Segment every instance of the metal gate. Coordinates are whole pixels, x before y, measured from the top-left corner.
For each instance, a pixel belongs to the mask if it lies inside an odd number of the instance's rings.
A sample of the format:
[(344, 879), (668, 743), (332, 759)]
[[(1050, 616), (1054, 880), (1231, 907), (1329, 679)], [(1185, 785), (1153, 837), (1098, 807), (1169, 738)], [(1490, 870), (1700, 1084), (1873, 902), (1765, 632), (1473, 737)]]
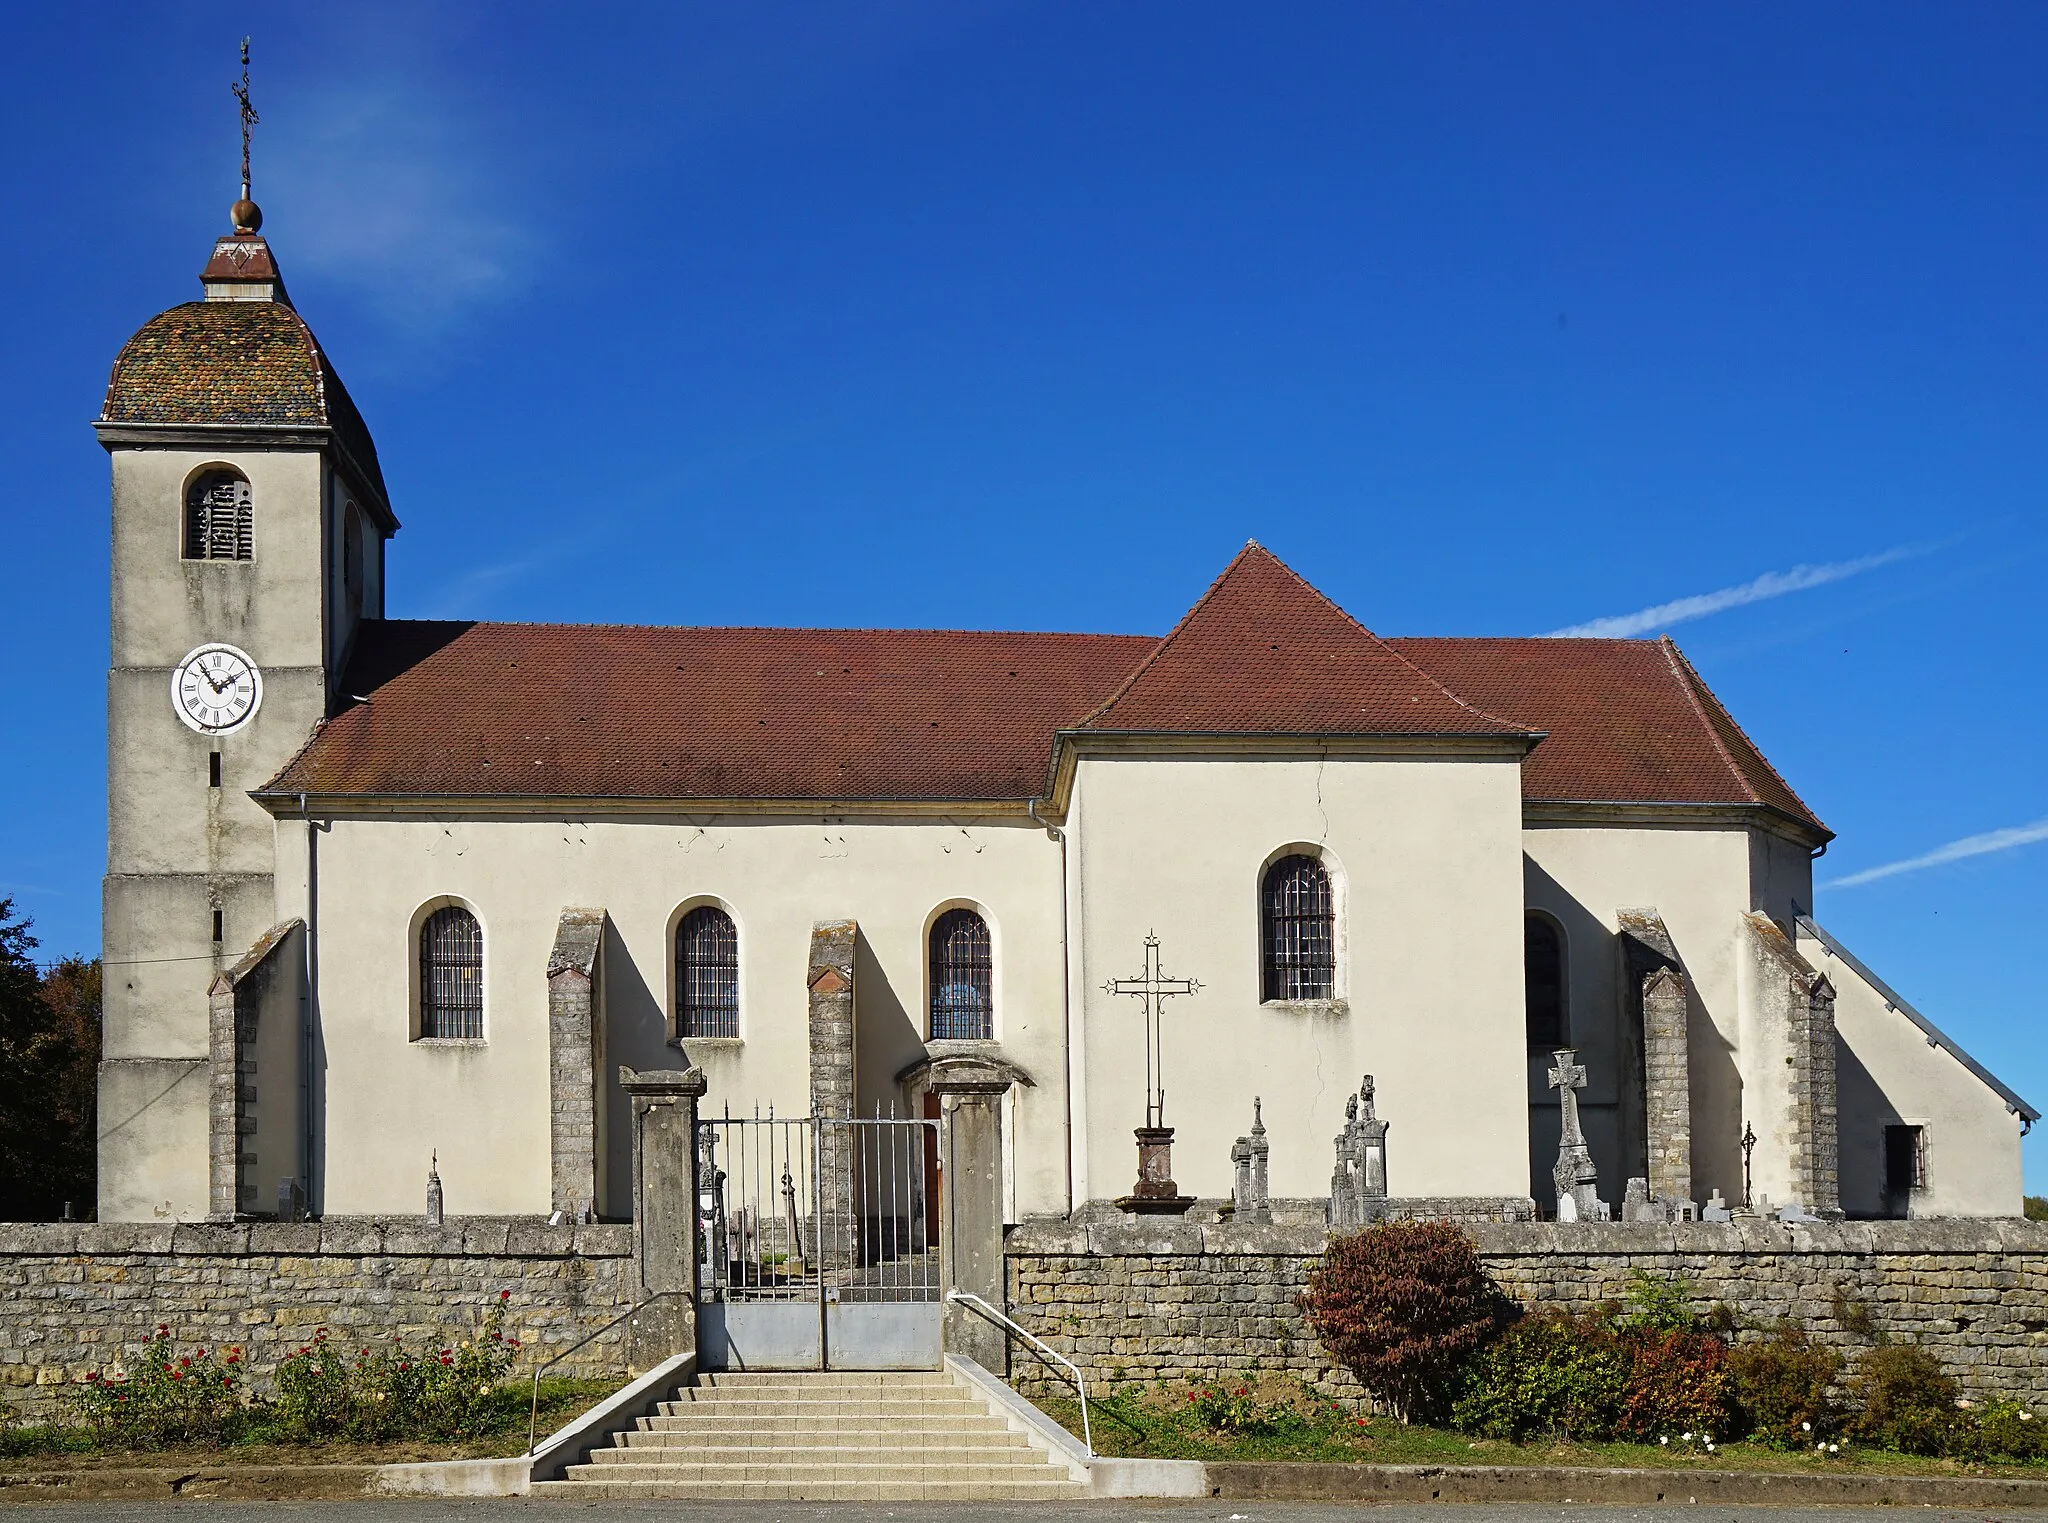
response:
[(938, 1201), (936, 1120), (889, 1117), (780, 1119), (769, 1116), (699, 1120), (698, 1345), (700, 1367), (708, 1369), (930, 1369), (940, 1367), (941, 1296), (936, 1225)]

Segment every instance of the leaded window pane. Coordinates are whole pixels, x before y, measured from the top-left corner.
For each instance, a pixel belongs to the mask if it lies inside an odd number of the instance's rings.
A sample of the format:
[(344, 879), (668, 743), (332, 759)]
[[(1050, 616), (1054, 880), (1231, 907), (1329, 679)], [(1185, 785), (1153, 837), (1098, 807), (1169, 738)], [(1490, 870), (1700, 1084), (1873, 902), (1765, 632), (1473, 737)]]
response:
[(678, 929), (676, 945), (677, 1033), (685, 1037), (739, 1037), (738, 958), (736, 929), (730, 916), (716, 906), (703, 906), (686, 913)]
[(992, 958), (990, 934), (984, 920), (972, 910), (956, 909), (945, 912), (933, 925), (930, 940), (931, 1009), (930, 1028), (932, 1040), (984, 1040), (992, 1038)]
[(483, 943), (480, 923), (467, 909), (451, 906), (435, 911), (422, 926), (420, 948), (420, 1036), (435, 1039), (481, 1039), (483, 1035)]
[(1281, 858), (1268, 869), (1261, 889), (1262, 1000), (1269, 1001), (1329, 1000), (1334, 997), (1335, 978), (1333, 898), (1328, 875), (1322, 864), (1312, 857), (1298, 855)]

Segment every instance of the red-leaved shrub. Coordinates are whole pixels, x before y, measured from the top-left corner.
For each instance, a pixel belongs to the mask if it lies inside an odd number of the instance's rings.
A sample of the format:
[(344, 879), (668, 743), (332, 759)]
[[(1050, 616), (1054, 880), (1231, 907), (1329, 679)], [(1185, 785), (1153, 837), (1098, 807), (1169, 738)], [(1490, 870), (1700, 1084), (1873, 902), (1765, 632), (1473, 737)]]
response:
[(1448, 1402), (1460, 1368), (1492, 1332), (1503, 1300), (1481, 1264), (1474, 1244), (1456, 1225), (1442, 1221), (1390, 1221), (1329, 1241), (1321, 1266), (1311, 1274), (1302, 1302), (1311, 1326), (1333, 1358), (1350, 1370), (1367, 1390), (1407, 1418), (1432, 1416)]

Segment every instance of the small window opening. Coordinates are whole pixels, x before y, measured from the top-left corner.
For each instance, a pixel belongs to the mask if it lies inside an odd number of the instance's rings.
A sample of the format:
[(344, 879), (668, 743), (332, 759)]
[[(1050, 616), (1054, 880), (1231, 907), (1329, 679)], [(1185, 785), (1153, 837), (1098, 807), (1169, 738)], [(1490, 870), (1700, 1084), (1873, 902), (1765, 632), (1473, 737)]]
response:
[(186, 499), (184, 558), (205, 560), (220, 559), (247, 561), (253, 559), (253, 509), (250, 483), (237, 473), (218, 471), (202, 474), (192, 483)]
[(700, 906), (685, 915), (677, 931), (676, 950), (677, 1030), (684, 1037), (736, 1038), (740, 1035), (738, 1019), (738, 965), (736, 928), (730, 916), (717, 906)]
[(1334, 906), (1329, 877), (1321, 862), (1306, 855), (1292, 855), (1276, 861), (1267, 871), (1261, 888), (1261, 1001), (1329, 1001), (1335, 993)]
[(219, 789), (222, 785), (222, 761), (220, 752), (210, 752), (208, 771), (210, 788)]
[(214, 909), (212, 913), (212, 941), (218, 944), (224, 940), (224, 921), (223, 912), (219, 909)]
[(934, 922), (930, 935), (930, 1032), (932, 1040), (989, 1040), (992, 1036), (992, 950), (989, 929), (981, 916), (965, 908), (946, 911)]
[(1533, 1049), (1550, 1050), (1566, 1045), (1566, 1031), (1562, 944), (1556, 927), (1546, 916), (1531, 914), (1525, 916), (1525, 987), (1527, 1044)]
[(1912, 1193), (1926, 1187), (1926, 1156), (1924, 1128), (1916, 1125), (1893, 1125), (1884, 1128), (1885, 1191), (1888, 1207), (1898, 1214), (1904, 1214)]
[(419, 961), (421, 1038), (480, 1040), (483, 1036), (482, 936), (480, 924), (470, 912), (456, 905), (436, 910), (421, 927)]

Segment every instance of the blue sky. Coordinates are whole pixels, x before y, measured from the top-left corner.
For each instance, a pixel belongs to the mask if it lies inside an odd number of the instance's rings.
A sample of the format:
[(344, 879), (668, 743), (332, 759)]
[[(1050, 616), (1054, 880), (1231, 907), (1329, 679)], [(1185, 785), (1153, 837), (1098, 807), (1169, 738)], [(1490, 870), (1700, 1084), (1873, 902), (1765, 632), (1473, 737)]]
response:
[[(1672, 634), (1839, 838), (1819, 867), (1818, 918), (2036, 1105), (2048, 1106), (2039, 980), (2025, 976), (2048, 917), (2048, 719), (2039, 664), (2048, 440), (2048, 10), (2034, 4), (1573, 5), (766, 4), (41, 8), (14, 21), (1, 259), (15, 312), (0, 360), (0, 458), (16, 486), (1, 629), (14, 673), (0, 717), (0, 888), (36, 917), (46, 953), (96, 948), (102, 856), (107, 465), (88, 428), (121, 340), (152, 313), (183, 299), (235, 193), (234, 45), (254, 32), (257, 195), (290, 286), (372, 422), (405, 529), (393, 546), (391, 613), (525, 619), (1163, 630), (1247, 537), (1260, 538), (1380, 633), (1536, 633), (1591, 623)], [(2048, 1189), (2048, 1134), (2028, 1141), (2029, 1188)]]

